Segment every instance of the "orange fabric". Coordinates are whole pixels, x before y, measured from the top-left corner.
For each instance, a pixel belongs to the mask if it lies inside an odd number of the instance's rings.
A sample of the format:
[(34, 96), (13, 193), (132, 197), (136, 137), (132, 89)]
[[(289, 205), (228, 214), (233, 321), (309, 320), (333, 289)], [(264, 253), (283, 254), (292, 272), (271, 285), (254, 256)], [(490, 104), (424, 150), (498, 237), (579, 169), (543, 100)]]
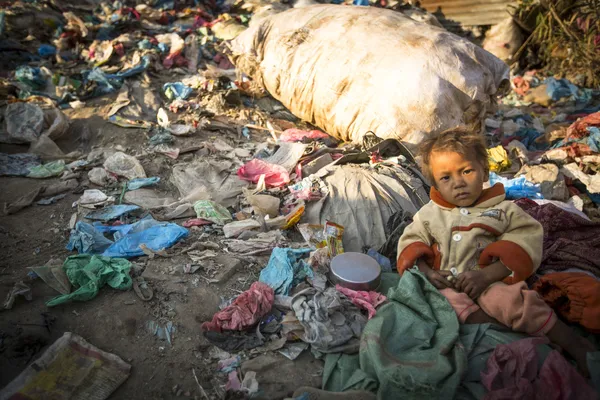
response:
[(504, 266), (513, 271), (512, 282), (517, 283), (523, 281), (533, 274), (534, 270), (533, 261), (527, 252), (519, 245), (511, 241), (504, 240), (500, 240), (492, 243), (485, 248), (479, 258), (479, 265), (483, 267), (489, 265), (496, 259), (500, 259)]
[(548, 306), (537, 292), (528, 289), (526, 284), (522, 282), (510, 285), (499, 282), (491, 286), (482, 293), (477, 300), (479, 305), (483, 311), (503, 324), (509, 327), (514, 331), (521, 332), (536, 336), (541, 336), (546, 334), (556, 323), (557, 317), (553, 310)]
[(432, 266), (434, 259), (434, 255), (432, 249), (424, 243), (420, 242), (414, 242), (405, 248), (399, 256), (397, 262), (397, 271), (401, 274), (407, 269), (412, 268), (420, 257), (425, 257), (428, 264)]
[[(479, 198), (478, 198), (473, 206), (477, 205), (493, 198), (501, 195), (505, 193), (504, 186), (500, 183), (496, 183), (495, 185), (487, 189), (483, 190)], [(455, 208), (457, 205), (447, 202), (436, 188), (432, 186), (430, 192), (430, 197), (433, 202), (445, 208)]]
[(600, 281), (586, 273), (565, 272), (563, 273), (554, 273), (541, 276), (539, 280), (533, 285), (533, 289), (541, 295), (546, 302), (561, 316), (571, 322), (577, 323), (593, 333), (600, 333)]

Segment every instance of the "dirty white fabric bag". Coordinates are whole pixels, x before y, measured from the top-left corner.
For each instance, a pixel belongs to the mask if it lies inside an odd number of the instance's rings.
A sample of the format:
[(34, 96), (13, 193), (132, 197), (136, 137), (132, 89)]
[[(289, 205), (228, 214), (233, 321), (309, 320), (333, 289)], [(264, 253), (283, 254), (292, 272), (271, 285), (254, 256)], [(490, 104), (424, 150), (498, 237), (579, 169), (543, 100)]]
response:
[(386, 225), (390, 217), (397, 212), (403, 210), (413, 215), (424, 205), (429, 202), (428, 191), (419, 175), (413, 170), (400, 166), (380, 165), (376, 168), (369, 167), (368, 164), (359, 165), (355, 164), (339, 165), (332, 164), (320, 170), (315, 176), (320, 177), (328, 187), (328, 195), (319, 201), (308, 203), (302, 221), (313, 224), (321, 224), (331, 221), (344, 226), (343, 243), (345, 251), (362, 252), (364, 248), (378, 248), (384, 243), (391, 232), (386, 232)]
[(238, 69), (260, 83), (270, 94), (297, 116), (319, 127), (338, 139), (357, 142), (370, 130), (382, 138), (395, 138), (416, 146), (426, 135), (464, 124), (480, 126), (486, 111), (493, 108), (499, 89), (508, 87), (508, 67), (496, 57), (472, 43), (441, 28), (412, 20), (401, 13), (379, 8), (330, 5), (316, 5), (287, 11), (265, 18), (239, 35), (231, 44), (231, 57)]

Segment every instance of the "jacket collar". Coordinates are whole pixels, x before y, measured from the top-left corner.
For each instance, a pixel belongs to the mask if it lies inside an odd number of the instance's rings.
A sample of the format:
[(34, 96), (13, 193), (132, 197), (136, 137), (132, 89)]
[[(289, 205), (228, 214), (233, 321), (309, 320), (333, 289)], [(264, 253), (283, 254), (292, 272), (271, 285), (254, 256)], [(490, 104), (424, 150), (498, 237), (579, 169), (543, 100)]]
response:
[[(470, 207), (486, 207), (493, 206), (504, 200), (506, 196), (504, 187), (502, 183), (496, 183), (495, 185), (487, 189), (483, 190), (480, 196), (475, 203)], [(430, 195), (431, 200), (439, 206), (444, 208), (451, 209), (456, 208), (456, 205), (447, 202), (436, 188), (432, 186), (431, 188)]]

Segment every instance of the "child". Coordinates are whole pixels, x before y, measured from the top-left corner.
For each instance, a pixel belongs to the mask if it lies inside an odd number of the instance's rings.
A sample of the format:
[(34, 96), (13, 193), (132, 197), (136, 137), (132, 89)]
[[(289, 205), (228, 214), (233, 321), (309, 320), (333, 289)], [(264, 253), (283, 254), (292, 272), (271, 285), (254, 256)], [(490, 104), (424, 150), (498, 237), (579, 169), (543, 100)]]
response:
[(422, 171), (432, 184), (431, 201), (418, 212), (399, 240), (397, 267), (400, 274), (415, 265), (448, 300), (454, 309), (461, 323), (477, 323), (492, 322), (504, 324), (513, 330), (539, 336), (545, 335), (572, 355), (583, 372), (587, 374), (586, 353), (594, 348), (586, 339), (577, 335), (555, 315), (553, 311), (536, 292), (528, 289), (524, 281), (535, 272), (541, 262), (543, 231), (541, 225), (513, 203), (505, 200), (504, 188), (501, 183), (484, 190), (483, 185), (489, 178), (488, 156), (482, 136), (456, 127), (422, 143), (420, 151)]

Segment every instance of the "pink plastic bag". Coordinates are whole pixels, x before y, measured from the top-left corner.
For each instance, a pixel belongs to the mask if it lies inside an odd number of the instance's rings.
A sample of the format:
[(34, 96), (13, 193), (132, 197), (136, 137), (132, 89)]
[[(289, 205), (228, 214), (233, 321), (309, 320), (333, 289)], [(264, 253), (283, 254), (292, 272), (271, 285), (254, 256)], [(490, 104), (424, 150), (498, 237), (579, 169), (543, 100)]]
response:
[(267, 186), (274, 187), (280, 187), (290, 182), (290, 177), (288, 171), (282, 166), (276, 164), (272, 164), (259, 159), (253, 159), (240, 168), (237, 173), (239, 178), (256, 184), (259, 180), (261, 175), (265, 175), (265, 182)]
[(368, 320), (375, 316), (376, 312), (375, 308), (387, 300), (386, 296), (382, 294), (373, 291), (369, 292), (365, 291), (356, 291), (343, 287), (338, 284), (335, 289), (340, 292), (350, 299), (352, 303), (360, 308), (364, 309), (368, 311)]
[(307, 138), (315, 140), (321, 139), (325, 139), (329, 137), (329, 135), (323, 132), (316, 130), (306, 131), (294, 128), (291, 128), (284, 131), (279, 138), (279, 140), (287, 142), (300, 142)]
[(215, 331), (220, 333), (224, 330), (243, 330), (255, 324), (265, 315), (270, 311), (274, 300), (274, 292), (272, 288), (264, 283), (260, 282), (254, 282), (249, 289), (238, 296), (231, 305), (220, 311), (215, 314), (210, 322), (204, 322), (202, 325), (202, 330), (207, 331)]
[(183, 227), (188, 228), (195, 226), (200, 226), (213, 224), (213, 222), (200, 218), (194, 218), (187, 220), (181, 224)]

